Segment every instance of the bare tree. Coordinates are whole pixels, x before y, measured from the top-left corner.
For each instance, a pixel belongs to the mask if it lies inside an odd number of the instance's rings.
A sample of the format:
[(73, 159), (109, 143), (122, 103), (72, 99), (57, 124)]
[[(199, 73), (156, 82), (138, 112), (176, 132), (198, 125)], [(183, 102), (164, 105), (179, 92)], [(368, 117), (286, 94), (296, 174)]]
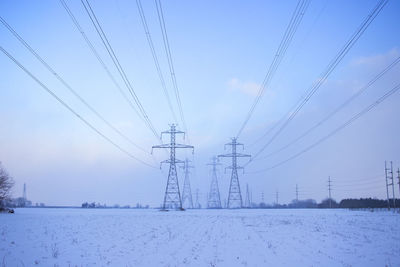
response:
[(7, 199), (11, 197), (11, 190), (14, 184), (14, 182), (12, 178), (8, 173), (3, 167), (0, 161), (0, 208), (1, 208), (3, 204)]

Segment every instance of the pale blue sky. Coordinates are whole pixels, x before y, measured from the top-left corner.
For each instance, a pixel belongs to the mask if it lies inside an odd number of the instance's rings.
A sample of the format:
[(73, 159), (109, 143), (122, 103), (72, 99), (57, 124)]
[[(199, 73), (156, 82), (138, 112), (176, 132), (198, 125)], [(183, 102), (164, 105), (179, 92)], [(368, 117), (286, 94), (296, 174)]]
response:
[[(224, 153), (223, 147), (238, 131), (265, 75), (296, 5), (297, 1), (162, 1), (174, 64), (191, 143), (195, 146), (196, 170), (191, 182), (193, 193), (198, 187), (203, 205), (211, 181), (206, 164), (213, 155)], [(97, 201), (109, 204), (161, 203), (166, 181), (167, 168), (162, 172), (147, 167), (129, 158), (102, 139), (58, 103), (4, 55), (0, 53), (0, 120), (0, 159), (16, 181), (14, 196), (21, 195), (24, 181), (28, 186), (28, 196), (32, 201), (60, 205), (79, 205), (85, 201)], [(400, 166), (398, 133), (400, 129), (399, 106), (400, 97), (397, 93), (349, 127), (314, 149), (280, 167), (261, 174), (249, 174), (284, 160), (325, 135), (400, 82), (400, 66), (396, 66), (358, 99), (302, 141), (272, 157), (249, 164), (244, 175), (239, 174), (243, 191), (247, 182), (253, 193), (253, 200), (258, 202), (263, 191), (267, 202), (273, 202), (278, 189), (283, 203), (293, 200), (296, 182), (306, 198), (322, 199), (327, 196), (327, 177), (331, 175), (334, 185), (333, 198), (340, 199), (346, 197), (385, 197), (383, 172), (385, 159), (394, 161), (395, 168)], [(77, 91), (106, 118), (133, 140), (149, 151), (158, 142), (126, 103), (88, 48), (60, 3), (56, 1), (7, 1), (0, 1), (0, 15)], [(254, 154), (268, 139), (252, 144), (299, 99), (317, 78), (378, 1), (312, 1), (282, 63), (239, 141), (245, 144), (245, 153)], [(339, 105), (400, 55), (400, 2), (390, 1), (321, 88), (295, 119), (263, 154), (267, 154), (286, 144)], [(143, 105), (158, 131), (166, 130), (172, 119), (157, 76), (135, 1), (90, 1)], [(154, 157), (137, 149), (110, 130), (65, 89), (1, 24), (0, 44), (78, 112), (116, 142), (136, 156), (156, 165), (166, 155), (160, 151), (154, 152)], [(154, 1), (141, 1), (170, 95), (174, 97)], [(80, 1), (67, 1), (78, 21), (122, 86), (122, 84)], [(221, 199), (227, 198), (230, 174), (221, 172), (220, 183)], [(183, 160), (186, 153), (178, 153)]]

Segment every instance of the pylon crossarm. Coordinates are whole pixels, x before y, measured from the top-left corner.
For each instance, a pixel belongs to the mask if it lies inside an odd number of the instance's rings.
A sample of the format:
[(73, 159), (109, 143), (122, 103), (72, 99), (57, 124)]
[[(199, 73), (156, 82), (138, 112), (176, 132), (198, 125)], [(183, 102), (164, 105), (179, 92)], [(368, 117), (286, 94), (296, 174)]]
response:
[(233, 157), (233, 154), (221, 154), (223, 155), (218, 155), (218, 158), (223, 157)]
[(177, 130), (173, 131), (170, 130), (166, 131), (161, 132), (161, 138), (163, 134), (185, 134), (185, 132)]
[(168, 159), (168, 160), (161, 161), (161, 163), (165, 163), (172, 164), (170, 163), (180, 164), (184, 164), (185, 162), (181, 160), (177, 159), (174, 160), (174, 163), (172, 160)]
[(218, 157), (251, 157), (251, 155), (239, 153), (228, 153), (230, 154), (226, 154), (218, 155)]
[[(244, 169), (244, 167), (240, 166), (236, 166), (235, 169)], [(226, 169), (234, 169), (234, 167), (233, 166), (230, 166), (226, 167)]]
[(152, 146), (152, 150), (155, 148), (171, 148), (171, 145), (169, 144), (164, 144), (160, 145)]
[(246, 154), (236, 153), (236, 157), (251, 157), (251, 155)]
[(181, 144), (175, 144), (175, 148), (189, 148), (194, 149), (194, 146)]

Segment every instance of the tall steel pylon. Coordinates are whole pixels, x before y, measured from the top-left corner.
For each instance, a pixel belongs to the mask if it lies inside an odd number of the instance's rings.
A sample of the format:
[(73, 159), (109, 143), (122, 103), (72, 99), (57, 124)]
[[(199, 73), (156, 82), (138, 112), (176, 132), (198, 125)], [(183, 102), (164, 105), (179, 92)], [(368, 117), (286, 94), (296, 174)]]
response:
[(227, 145), (228, 146), (231, 146), (231, 153), (227, 154), (218, 155), (218, 157), (231, 157), (232, 159), (232, 165), (226, 168), (231, 169), (232, 169), (230, 185), (228, 199), (228, 208), (242, 208), (242, 199), (239, 180), (237, 169), (243, 169), (243, 167), (238, 166), (237, 163), (237, 158), (240, 157), (252, 157), (249, 155), (245, 154), (237, 153), (237, 146), (242, 146), (244, 150), (244, 145), (240, 143), (237, 143), (237, 138), (232, 138), (232, 142), (225, 144), (225, 149)]
[(212, 166), (212, 178), (210, 187), (210, 191), (208, 195), (208, 198), (207, 207), (211, 209), (217, 209), (222, 208), (218, 183), (217, 172), (217, 166), (222, 164), (218, 163), (218, 158), (214, 156), (212, 159), (212, 163), (206, 164)]
[(185, 176), (183, 189), (182, 196), (182, 204), (183, 208), (188, 208), (193, 209), (193, 202), (191, 189), (189, 176), (190, 170), (190, 168), (194, 168), (195, 167), (190, 165), (190, 160), (189, 160), (186, 158), (184, 166), (181, 166), (181, 168), (183, 168), (185, 172)]
[(176, 142), (176, 134), (186, 134), (182, 131), (176, 130), (176, 125), (171, 123), (169, 131), (165, 131), (161, 133), (161, 140), (164, 134), (170, 134), (170, 143), (154, 146), (152, 146), (152, 153), (154, 148), (165, 148), (170, 149), (170, 158), (161, 162), (161, 166), (164, 163), (170, 163), (169, 171), (165, 193), (163, 205), (163, 209), (182, 209), (182, 202), (179, 187), (176, 164), (184, 163), (185, 162), (176, 158), (176, 148), (191, 148), (194, 154), (194, 147), (190, 145), (178, 144)]

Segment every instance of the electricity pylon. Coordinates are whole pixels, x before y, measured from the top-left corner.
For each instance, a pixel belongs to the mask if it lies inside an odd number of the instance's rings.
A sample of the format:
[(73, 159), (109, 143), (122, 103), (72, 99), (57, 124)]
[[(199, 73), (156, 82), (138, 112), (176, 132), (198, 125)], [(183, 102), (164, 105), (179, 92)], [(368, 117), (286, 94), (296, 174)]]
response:
[(245, 204), (245, 208), (251, 208), (251, 204), (250, 197), (249, 187), (247, 183), (246, 186), (246, 193)]
[(194, 154), (194, 147), (190, 145), (178, 144), (176, 142), (176, 134), (185, 134), (184, 132), (176, 130), (176, 125), (171, 123), (169, 131), (165, 131), (161, 133), (161, 140), (164, 134), (170, 134), (170, 143), (163, 144), (155, 146), (152, 146), (152, 153), (154, 148), (164, 148), (170, 149), (170, 158), (161, 162), (160, 168), (163, 163), (170, 163), (169, 171), (165, 193), (163, 205), (163, 211), (170, 208), (175, 209), (182, 209), (182, 203), (179, 189), (179, 185), (178, 181), (176, 164), (184, 163), (185, 162), (176, 158), (176, 148), (191, 148)]
[(206, 164), (212, 166), (212, 178), (210, 187), (210, 191), (208, 195), (208, 199), (207, 206), (210, 209), (218, 209), (222, 208), (218, 183), (217, 172), (217, 166), (222, 164), (218, 163), (218, 158), (214, 156), (212, 159), (212, 163)]
[(399, 190), (399, 196), (400, 194), (400, 168), (398, 168), (397, 173), (398, 177), (397, 175), (398, 180)]
[[(387, 193), (388, 209), (390, 210), (389, 191), (389, 187), (392, 186), (393, 207), (395, 211), (396, 208), (395, 203), (395, 199), (394, 182), (393, 171), (393, 167), (392, 160), (390, 163), (390, 167), (391, 168), (387, 167), (387, 163), (385, 160), (385, 167), (386, 185)], [(391, 183), (389, 183), (389, 180), (391, 180)]]
[(243, 206), (242, 203), (242, 197), (241, 195), (239, 179), (237, 169), (243, 169), (243, 167), (238, 166), (237, 163), (237, 158), (240, 157), (252, 157), (249, 155), (245, 154), (237, 153), (237, 146), (242, 146), (244, 150), (244, 145), (240, 143), (237, 143), (237, 138), (232, 138), (232, 142), (227, 144), (225, 144), (224, 148), (226, 148), (226, 146), (231, 146), (231, 153), (227, 154), (218, 155), (218, 157), (231, 157), (232, 159), (232, 165), (228, 167), (227, 168), (232, 170), (231, 177), (229, 192), (228, 199), (228, 208), (240, 208)]
[(328, 179), (328, 183), (329, 199), (329, 208), (332, 208), (332, 204), (331, 189), (332, 191), (331, 179), (329, 175)]
[(190, 161), (186, 158), (184, 166), (180, 166), (185, 170), (185, 176), (183, 189), (182, 196), (182, 204), (183, 208), (189, 208), (193, 209), (193, 205), (192, 194), (191, 189), (189, 176), (190, 170), (190, 168), (194, 168), (195, 167), (190, 165)]

